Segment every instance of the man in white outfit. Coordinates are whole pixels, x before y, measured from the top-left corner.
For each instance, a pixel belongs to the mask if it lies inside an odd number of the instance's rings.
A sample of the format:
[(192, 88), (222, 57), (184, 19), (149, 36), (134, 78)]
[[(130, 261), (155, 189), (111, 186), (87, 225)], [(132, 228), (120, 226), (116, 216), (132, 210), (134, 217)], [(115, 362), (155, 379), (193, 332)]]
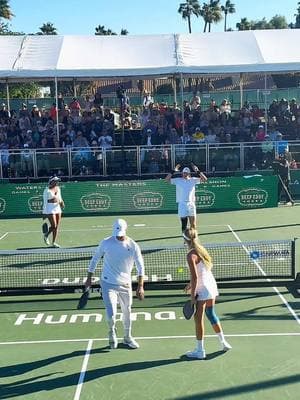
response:
[(191, 228), (196, 229), (196, 207), (195, 186), (203, 182), (207, 181), (207, 177), (193, 164), (193, 168), (194, 172), (199, 176), (195, 177), (192, 177), (190, 168), (186, 167), (182, 169), (182, 177), (173, 178), (173, 174), (179, 170), (180, 164), (175, 167), (175, 170), (168, 174), (165, 179), (168, 182), (176, 186), (176, 201), (178, 204), (178, 214), (181, 221), (181, 226), (183, 233), (187, 227), (189, 221)]
[(86, 288), (91, 286), (91, 279), (98, 263), (101, 257), (103, 257), (103, 267), (100, 280), (102, 295), (106, 309), (106, 314), (109, 327), (109, 344), (112, 349), (117, 348), (118, 342), (116, 332), (116, 322), (117, 304), (119, 302), (123, 316), (122, 320), (124, 328), (124, 343), (131, 348), (136, 349), (140, 346), (132, 336), (131, 331), (132, 282), (131, 277), (131, 272), (135, 263), (137, 271), (138, 281), (136, 292), (137, 297), (141, 300), (144, 298), (144, 290), (143, 286), (144, 280), (144, 263), (140, 248), (137, 243), (126, 235), (127, 224), (125, 220), (121, 219), (117, 219), (113, 225), (113, 235), (101, 241), (94, 255), (91, 260), (88, 270), (88, 276), (85, 284)]

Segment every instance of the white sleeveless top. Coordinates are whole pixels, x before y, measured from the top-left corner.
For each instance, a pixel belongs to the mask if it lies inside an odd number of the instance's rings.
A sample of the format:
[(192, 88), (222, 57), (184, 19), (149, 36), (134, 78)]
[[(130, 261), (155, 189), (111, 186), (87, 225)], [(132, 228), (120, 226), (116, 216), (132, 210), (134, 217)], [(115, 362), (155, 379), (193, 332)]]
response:
[(206, 268), (204, 263), (201, 260), (197, 265), (198, 284), (196, 288), (196, 293), (198, 296), (197, 300), (204, 300), (213, 299), (217, 296), (219, 295), (217, 286), (216, 281), (211, 270)]

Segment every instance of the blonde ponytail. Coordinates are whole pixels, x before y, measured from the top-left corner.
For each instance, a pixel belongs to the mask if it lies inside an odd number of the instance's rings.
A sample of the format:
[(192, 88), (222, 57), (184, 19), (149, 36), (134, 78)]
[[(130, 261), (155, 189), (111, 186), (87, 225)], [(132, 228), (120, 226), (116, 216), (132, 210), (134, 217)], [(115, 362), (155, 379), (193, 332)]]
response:
[(195, 250), (195, 251), (198, 256), (203, 262), (205, 264), (206, 268), (211, 269), (212, 267), (212, 261), (211, 257), (208, 252), (198, 241), (198, 235), (196, 230), (192, 228), (187, 228), (184, 232), (183, 236), (188, 243), (190, 250)]

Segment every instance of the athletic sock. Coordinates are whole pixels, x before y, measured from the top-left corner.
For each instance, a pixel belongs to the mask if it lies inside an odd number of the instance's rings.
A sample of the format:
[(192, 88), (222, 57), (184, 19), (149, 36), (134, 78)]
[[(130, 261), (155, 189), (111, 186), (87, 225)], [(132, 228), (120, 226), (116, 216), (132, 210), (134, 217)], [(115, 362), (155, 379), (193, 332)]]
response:
[(197, 340), (197, 351), (202, 351), (204, 350), (203, 345), (204, 347), (204, 339), (202, 340)]
[(226, 342), (225, 341), (225, 337), (223, 331), (222, 331), (218, 333), (217, 334), (220, 341), (220, 343)]

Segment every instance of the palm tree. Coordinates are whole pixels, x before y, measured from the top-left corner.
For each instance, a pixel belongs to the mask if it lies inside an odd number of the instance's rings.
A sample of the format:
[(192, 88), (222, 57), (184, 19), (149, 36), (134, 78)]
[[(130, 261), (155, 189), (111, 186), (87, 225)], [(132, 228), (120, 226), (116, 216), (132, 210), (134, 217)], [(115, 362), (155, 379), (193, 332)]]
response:
[(192, 31), (191, 26), (191, 18), (194, 14), (197, 18), (200, 14), (200, 9), (201, 11), (200, 5), (198, 0), (186, 0), (186, 2), (185, 3), (181, 3), (178, 10), (178, 12), (182, 17), (185, 21), (187, 18), (189, 33), (193, 32)]
[(44, 23), (39, 29), (40, 29), (40, 32), (38, 32), (38, 35), (57, 35), (57, 30), (51, 22), (46, 22), (48, 23)]
[(293, 28), (299, 28), (300, 26), (300, 2), (298, 2), (297, 14), (294, 14), (295, 18), (296, 16), (296, 21), (294, 25), (293, 23)]
[(211, 24), (220, 22), (223, 18), (221, 8), (219, 4), (220, 0), (210, 0), (210, 3), (204, 3), (200, 12), (200, 14), (203, 18), (205, 23), (204, 26), (204, 31), (205, 33), (208, 25), (208, 30), (210, 33), (211, 29)]
[(235, 4), (231, 3), (231, 1), (230, 0), (226, 0), (224, 7), (222, 4), (221, 9), (222, 10), (225, 16), (224, 25), (224, 30), (226, 33), (227, 29), (227, 16), (228, 14), (232, 14), (236, 12), (235, 8)]
[(123, 28), (122, 27), (120, 34), (121, 35), (128, 35), (129, 33), (127, 29)]
[(98, 25), (95, 29), (95, 35), (103, 35), (103, 36), (118, 35), (110, 29), (106, 29), (105, 26)]
[(251, 30), (252, 28), (252, 22), (247, 20), (247, 18), (242, 18), (240, 22), (236, 24), (237, 29), (240, 31)]
[(14, 15), (10, 9), (9, 0), (0, 0), (0, 18), (2, 18), (6, 19), (11, 20)]

